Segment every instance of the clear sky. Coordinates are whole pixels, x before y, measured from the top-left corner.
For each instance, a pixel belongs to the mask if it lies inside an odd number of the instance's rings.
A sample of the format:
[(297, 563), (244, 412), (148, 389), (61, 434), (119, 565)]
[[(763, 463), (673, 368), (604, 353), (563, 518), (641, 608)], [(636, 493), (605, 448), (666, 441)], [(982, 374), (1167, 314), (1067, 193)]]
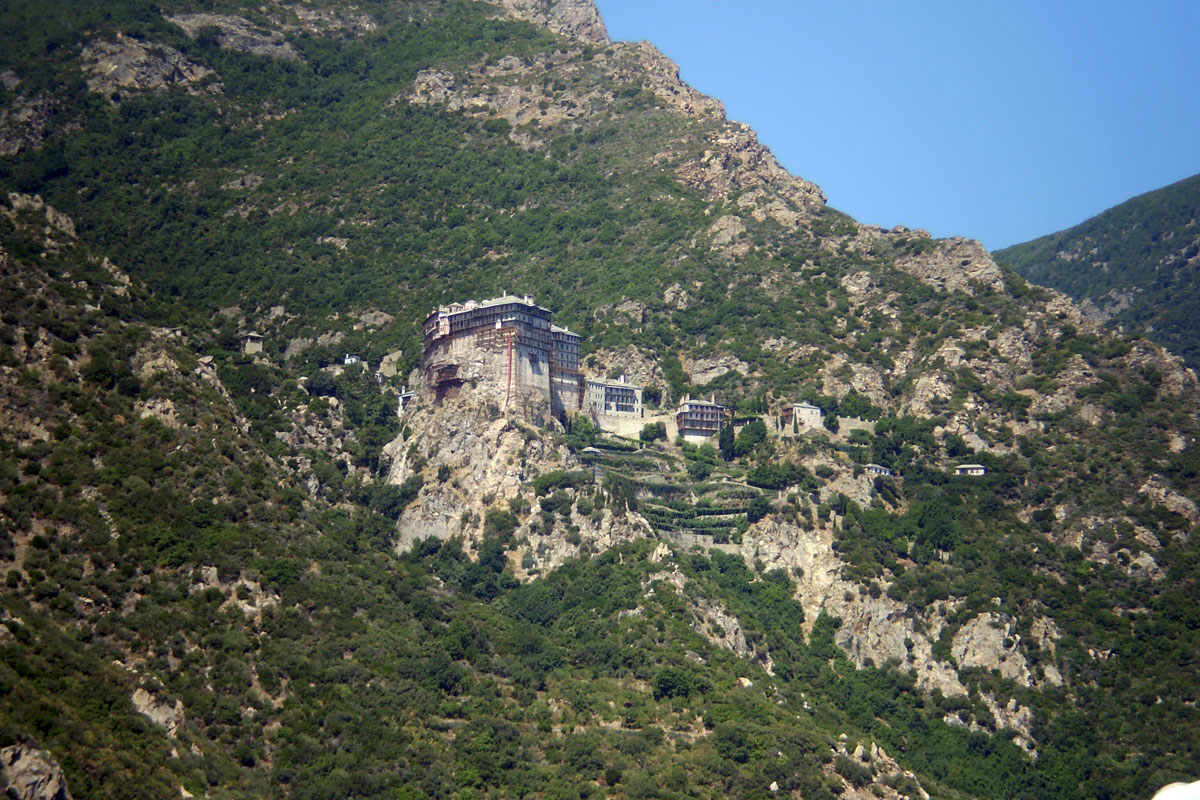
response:
[(724, 102), (729, 118), (750, 124), (790, 171), (821, 186), (831, 205), (865, 223), (926, 228), (936, 236), (966, 235), (996, 249), (1069, 227), (1131, 197), (1200, 173), (1200, 0), (741, 0), (595, 0), (613, 40), (649, 40), (680, 66), (684, 81)]

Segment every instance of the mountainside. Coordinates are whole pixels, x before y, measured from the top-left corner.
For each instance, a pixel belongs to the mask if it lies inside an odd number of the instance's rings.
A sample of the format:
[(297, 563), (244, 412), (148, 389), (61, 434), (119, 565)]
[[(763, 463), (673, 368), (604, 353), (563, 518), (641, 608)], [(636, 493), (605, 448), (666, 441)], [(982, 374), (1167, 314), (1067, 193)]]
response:
[[(0, 755), (17, 796), (127, 797), (457, 797), (1134, 798), (1200, 774), (1195, 666), (1199, 657), (1200, 385), (1180, 359), (1144, 337), (1108, 329), (1069, 298), (1003, 269), (976, 241), (866, 226), (827, 206), (819, 187), (785, 172), (752, 131), (688, 86), (652, 44), (611, 42), (588, 0), (207, 3), (65, 2), (56, 14), (23, 0), (0, 9), (0, 420), (0, 571)], [(580, 366), (589, 378), (624, 377), (644, 390), (645, 410), (618, 433), (518, 386), (529, 344), (497, 325), (454, 367), (422, 365), (423, 324), (432, 308), (510, 294), (580, 335)], [(675, 405), (693, 395), (728, 405), (730, 423), (707, 441), (676, 437)], [(804, 400), (820, 409), (812, 428), (784, 415)]]
[(1085, 313), (1099, 321), (1118, 323), (1128, 330), (1141, 332), (1177, 353), (1193, 368), (1200, 365), (1200, 227), (1200, 174), (1132, 199), (1072, 228), (995, 252), (995, 257), (1031, 281), (1064, 291), (1080, 302)]

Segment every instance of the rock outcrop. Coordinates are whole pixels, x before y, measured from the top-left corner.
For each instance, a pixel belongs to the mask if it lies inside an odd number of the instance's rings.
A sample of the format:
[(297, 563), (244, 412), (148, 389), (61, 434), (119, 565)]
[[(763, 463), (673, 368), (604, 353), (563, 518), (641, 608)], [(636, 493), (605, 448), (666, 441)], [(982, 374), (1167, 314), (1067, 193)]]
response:
[(22, 740), (16, 744), (0, 749), (0, 759), (7, 792), (21, 800), (72, 800), (61, 768), (49, 752), (36, 746), (32, 741)]
[(766, 192), (759, 197), (775, 197), (785, 204), (769, 214), (783, 225), (792, 228), (824, 207), (826, 198), (818, 186), (793, 175), (784, 169), (772, 152), (760, 142), (752, 129), (743, 123), (728, 123), (712, 133), (704, 144), (704, 149), (700, 157), (687, 160), (676, 169), (676, 174), (686, 185), (701, 191), (712, 200), (726, 198), (743, 191), (757, 189)]
[(743, 375), (749, 375), (754, 374), (754, 369), (748, 364), (728, 353), (715, 356), (685, 361), (683, 366), (695, 385), (701, 386), (731, 371), (736, 371)]
[(1153, 475), (1138, 489), (1139, 493), (1153, 502), (1186, 519), (1191, 527), (1200, 524), (1200, 510), (1194, 501), (1172, 488), (1166, 479), (1158, 475)]
[(23, 95), (18, 97), (6, 108), (0, 111), (0, 156), (11, 156), (29, 150), (37, 149), (44, 141), (48, 124), (58, 106), (58, 100), (48, 95), (37, 95), (29, 98)]
[(1005, 615), (989, 612), (980, 615), (963, 625), (953, 636), (951, 651), (960, 667), (978, 667), (990, 670), (997, 670), (1002, 677), (1010, 679), (1023, 686), (1030, 686), (1032, 681), (1027, 662), (1017, 647), (1020, 638), (1017, 634), (1014, 620)]
[(188, 586), (188, 594), (197, 594), (213, 588), (220, 590), (228, 598), (219, 605), (222, 610), (237, 610), (245, 616), (259, 620), (264, 609), (278, 605), (280, 601), (278, 593), (265, 591), (258, 580), (242, 577), (227, 581), (222, 581), (217, 568), (210, 566), (200, 567), (193, 583)]
[[(410, 103), (442, 105), (478, 117), (503, 118), (515, 128), (553, 129), (564, 123), (581, 120), (611, 111), (616, 88), (627, 90), (632, 88), (651, 93), (657, 103), (690, 116), (723, 119), (724, 109), (720, 102), (696, 91), (681, 80), (678, 67), (649, 43), (615, 43), (602, 52), (585, 55), (581, 49), (526, 57), (506, 56), (493, 63), (478, 64), (456, 73), (435, 66), (419, 72), (406, 98)], [(513, 140), (525, 147), (545, 147), (545, 140), (534, 131), (524, 130), (512, 132)], [(547, 92), (543, 82), (549, 72), (563, 88)]]
[(834, 641), (860, 666), (870, 662), (880, 666), (889, 661), (910, 665), (916, 672), (918, 684), (928, 692), (938, 688), (946, 695), (964, 694), (965, 690), (952, 667), (932, 656), (932, 639), (940, 629), (943, 621), (934, 614), (924, 619), (912, 609), (883, 595), (871, 597), (856, 584), (842, 577), (842, 563), (833, 549), (833, 532), (828, 526), (805, 530), (790, 524), (768, 520), (752, 527), (744, 536), (740, 551), (748, 563), (761, 562), (766, 569), (783, 568), (797, 577), (799, 601), (805, 610), (806, 624), (810, 626), (823, 611), (841, 619), (842, 623)]
[(608, 349), (604, 348), (589, 354), (584, 360), (588, 373), (593, 375), (608, 376), (625, 375), (628, 382), (641, 387), (654, 386), (663, 387), (666, 382), (660, 365), (652, 358), (640, 350), (631, 348)]
[(174, 739), (178, 738), (178, 732), (185, 722), (184, 706), (180, 700), (172, 701), (166, 697), (156, 688), (139, 687), (132, 693), (131, 700), (137, 712), (148, 718), (152, 723), (164, 730), (169, 738)]
[(200, 13), (171, 16), (166, 19), (182, 28), (191, 38), (196, 38), (206, 29), (216, 29), (216, 43), (223, 49), (234, 50), (279, 60), (298, 61), (303, 59), (281, 32), (260, 29), (246, 19), (236, 16)]
[(81, 62), (89, 90), (108, 97), (132, 90), (156, 90), (179, 84), (187, 85), (196, 84), (213, 74), (209, 68), (191, 60), (174, 48), (142, 41), (118, 33), (114, 41), (99, 40), (89, 43), (83, 47)]
[[(555, 470), (579, 470), (584, 468), (564, 445), (554, 443), (554, 434), (561, 429), (550, 414), (548, 403), (536, 395), (528, 398), (529, 407), (505, 410), (487, 379), (463, 386), (455, 395), (436, 402), (427, 387), (414, 379), (415, 399), (403, 418), (410, 436), (398, 438), (385, 447), (384, 456), (390, 460), (388, 483), (399, 485), (417, 475), (425, 480), (418, 500), (402, 513), (397, 523), (396, 549), (404, 551), (423, 538), (461, 536), (469, 548), (483, 536), (483, 522), (489, 509), (507, 507), (509, 501), (521, 495), (529, 505), (530, 516), (515, 533), (523, 543), (510, 555), (519, 578), (548, 570), (579, 554), (584, 546), (596, 552), (623, 542), (652, 535), (650, 525), (636, 513), (616, 514), (610, 509), (581, 508), (576, 490), (566, 489), (571, 505), (547, 525), (541, 515), (543, 498), (532, 497), (527, 485), (538, 475)], [(530, 419), (538, 420), (547, 427), (539, 429)]]
[(932, 243), (915, 253), (897, 258), (896, 265), (929, 285), (948, 291), (959, 291), (974, 295), (976, 285), (997, 290), (1002, 289), (1004, 285), (1002, 273), (992, 258), (979, 242), (961, 237), (939, 240), (924, 240)]
[(607, 33), (599, 12), (592, 0), (488, 0), (513, 18), (544, 26), (555, 32), (574, 39), (594, 44), (603, 44), (609, 41)]
[[(688, 137), (661, 155), (684, 184), (700, 190), (712, 200), (727, 200), (738, 194), (738, 206), (757, 221), (771, 219), (789, 229), (795, 229), (825, 207), (825, 196), (816, 185), (791, 175), (747, 125), (725, 121), (725, 109), (719, 101), (702, 94), (682, 81), (677, 66), (649, 43), (615, 43), (603, 52), (584, 55), (579, 51), (534, 56), (526, 60), (509, 55), (492, 64), (480, 64), (457, 73), (435, 66), (419, 72), (404, 99), (411, 103), (441, 105), (476, 117), (503, 118), (515, 128), (509, 136), (520, 145), (531, 148), (547, 146), (547, 138), (538, 132), (568, 122), (614, 113), (615, 89), (648, 94), (659, 106), (716, 123), (702, 141)], [(544, 91), (547, 73), (569, 89)], [(514, 0), (514, 5), (525, 5), (527, 0)]]

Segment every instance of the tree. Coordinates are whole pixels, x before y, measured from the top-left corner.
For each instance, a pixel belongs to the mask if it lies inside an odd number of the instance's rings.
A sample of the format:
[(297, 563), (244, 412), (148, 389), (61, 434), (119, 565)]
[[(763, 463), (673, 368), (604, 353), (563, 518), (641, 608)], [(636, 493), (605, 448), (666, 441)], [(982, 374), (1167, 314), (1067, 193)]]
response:
[(766, 439), (767, 432), (765, 424), (761, 419), (755, 419), (746, 425), (738, 434), (734, 443), (733, 449), (735, 457), (740, 457), (748, 454), (753, 451), (755, 447)]
[(667, 667), (658, 673), (653, 680), (653, 695), (656, 700), (661, 700), (665, 698), (682, 697), (688, 697), (692, 690), (692, 683), (689, 673), (677, 667)]
[(647, 423), (639, 434), (639, 439), (644, 442), (648, 443), (657, 440), (666, 440), (667, 434), (665, 423), (660, 421), (658, 422)]
[(760, 520), (769, 514), (771, 509), (770, 504), (766, 497), (760, 495), (751, 499), (747, 511), (747, 519), (752, 523)]
[(734, 447), (735, 441), (733, 423), (728, 423), (720, 428), (718, 439), (718, 448), (723, 460), (730, 461), (735, 457)]

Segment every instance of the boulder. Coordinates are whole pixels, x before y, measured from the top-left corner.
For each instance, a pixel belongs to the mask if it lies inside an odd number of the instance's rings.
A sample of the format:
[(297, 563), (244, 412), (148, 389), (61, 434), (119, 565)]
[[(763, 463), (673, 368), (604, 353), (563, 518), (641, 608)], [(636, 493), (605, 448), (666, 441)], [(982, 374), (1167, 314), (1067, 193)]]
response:
[(65, 778), (57, 762), (49, 752), (36, 746), (32, 741), (22, 740), (16, 744), (0, 749), (0, 766), (3, 770), (3, 776), (8, 793), (20, 800), (72, 800)]

